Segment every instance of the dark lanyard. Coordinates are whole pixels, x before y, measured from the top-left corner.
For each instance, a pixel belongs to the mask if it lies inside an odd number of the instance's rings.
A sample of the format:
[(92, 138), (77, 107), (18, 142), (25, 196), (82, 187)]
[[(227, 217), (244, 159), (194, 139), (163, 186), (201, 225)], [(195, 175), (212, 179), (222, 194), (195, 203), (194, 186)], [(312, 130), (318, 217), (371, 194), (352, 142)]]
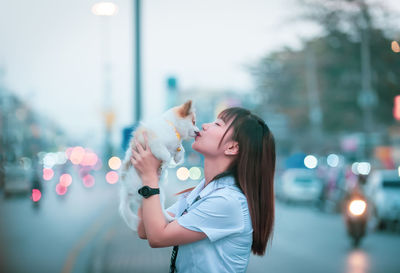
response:
[[(176, 270), (176, 261), (179, 248), (179, 246), (174, 246), (172, 252), (171, 257), (170, 268), (169, 273), (174, 273)], [(199, 200), (200, 200), (200, 196), (197, 196), (196, 198), (191, 205), (192, 205)], [(187, 212), (187, 209), (185, 209), (180, 216)]]

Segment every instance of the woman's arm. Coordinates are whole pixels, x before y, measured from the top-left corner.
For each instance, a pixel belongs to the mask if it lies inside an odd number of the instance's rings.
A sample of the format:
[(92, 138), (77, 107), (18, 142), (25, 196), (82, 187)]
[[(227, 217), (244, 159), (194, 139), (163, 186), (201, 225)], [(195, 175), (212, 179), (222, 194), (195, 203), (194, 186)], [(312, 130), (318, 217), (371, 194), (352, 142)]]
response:
[[(142, 200), (143, 223), (150, 246), (154, 248), (186, 244), (204, 239), (206, 237), (205, 233), (190, 230), (180, 226), (176, 220), (170, 223), (167, 222), (163, 214), (159, 197), (159, 195), (154, 195)], [(143, 184), (153, 188), (158, 187), (158, 179), (156, 176), (151, 179), (144, 179)]]
[(139, 222), (138, 226), (137, 231), (139, 238), (143, 239), (147, 239), (146, 230), (145, 232), (144, 224), (142, 218), (142, 207), (141, 205), (138, 211)]
[[(138, 211), (139, 222), (137, 231), (139, 238), (143, 239), (147, 239), (147, 237), (146, 232), (144, 227), (144, 223), (142, 219), (142, 206), (141, 206)], [(171, 213), (172, 212), (167, 212), (170, 216), (175, 217), (175, 214)]]
[[(142, 205), (142, 220), (145, 234), (151, 247), (164, 247), (190, 243), (203, 239), (206, 237), (205, 233), (190, 230), (181, 226), (175, 221), (168, 223), (163, 215), (159, 195), (153, 195), (148, 198), (143, 198)], [(136, 169), (142, 180), (143, 185), (146, 185), (152, 188), (158, 188), (158, 176), (157, 171), (161, 162), (152, 154), (147, 142), (147, 136), (144, 134), (145, 144), (145, 149), (140, 144), (136, 143), (136, 149), (132, 149), (132, 155), (131, 162)]]

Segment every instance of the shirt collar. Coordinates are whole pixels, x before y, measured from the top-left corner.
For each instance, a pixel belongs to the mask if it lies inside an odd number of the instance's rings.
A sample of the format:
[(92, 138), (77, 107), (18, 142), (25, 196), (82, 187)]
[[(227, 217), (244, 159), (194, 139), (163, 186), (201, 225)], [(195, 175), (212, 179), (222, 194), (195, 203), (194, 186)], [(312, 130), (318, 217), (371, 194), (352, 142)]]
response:
[(234, 177), (230, 176), (226, 176), (211, 182), (204, 188), (205, 183), (205, 179), (202, 180), (196, 187), (187, 197), (186, 199), (188, 204), (192, 204), (198, 195), (201, 199), (202, 198), (210, 194), (216, 190), (227, 186), (231, 186), (235, 185), (235, 181)]
[(204, 187), (205, 181), (205, 179), (203, 179), (190, 193), (186, 198), (186, 200), (188, 204), (192, 204), (196, 197), (197, 197)]

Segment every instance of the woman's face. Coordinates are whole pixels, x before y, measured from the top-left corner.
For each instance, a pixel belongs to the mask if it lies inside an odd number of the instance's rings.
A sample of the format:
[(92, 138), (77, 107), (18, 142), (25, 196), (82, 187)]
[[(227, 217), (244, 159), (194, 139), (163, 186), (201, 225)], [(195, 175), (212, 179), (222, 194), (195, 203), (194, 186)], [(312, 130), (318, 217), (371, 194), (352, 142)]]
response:
[(206, 123), (202, 125), (202, 130), (200, 131), (200, 135), (196, 136), (194, 141), (191, 147), (196, 151), (204, 155), (205, 157), (210, 156), (218, 156), (223, 155), (228, 143), (231, 139), (232, 132), (232, 128), (228, 131), (224, 138), (219, 148), (218, 145), (225, 132), (229, 126), (230, 122), (225, 123), (222, 119), (217, 118), (214, 122), (210, 123)]

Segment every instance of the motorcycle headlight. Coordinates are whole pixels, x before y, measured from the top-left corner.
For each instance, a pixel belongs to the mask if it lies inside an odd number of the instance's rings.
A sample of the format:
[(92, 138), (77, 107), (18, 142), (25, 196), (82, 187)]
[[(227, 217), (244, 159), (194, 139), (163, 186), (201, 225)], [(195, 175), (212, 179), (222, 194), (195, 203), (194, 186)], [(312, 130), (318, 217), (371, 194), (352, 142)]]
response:
[(352, 200), (350, 203), (348, 208), (351, 214), (357, 216), (361, 215), (365, 212), (367, 204), (366, 203), (364, 200)]

